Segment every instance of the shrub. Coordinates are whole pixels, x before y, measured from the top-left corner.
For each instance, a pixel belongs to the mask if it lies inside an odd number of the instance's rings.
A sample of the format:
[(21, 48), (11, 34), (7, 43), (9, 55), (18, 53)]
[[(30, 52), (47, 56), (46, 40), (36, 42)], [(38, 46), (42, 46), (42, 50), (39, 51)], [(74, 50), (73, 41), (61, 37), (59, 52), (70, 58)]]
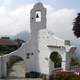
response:
[(26, 78), (40, 78), (40, 73), (38, 72), (32, 72), (34, 71), (27, 73), (25, 75)]
[(61, 72), (57, 73), (54, 77), (54, 75), (50, 76), (49, 80), (80, 80), (79, 77), (79, 76), (72, 72)]

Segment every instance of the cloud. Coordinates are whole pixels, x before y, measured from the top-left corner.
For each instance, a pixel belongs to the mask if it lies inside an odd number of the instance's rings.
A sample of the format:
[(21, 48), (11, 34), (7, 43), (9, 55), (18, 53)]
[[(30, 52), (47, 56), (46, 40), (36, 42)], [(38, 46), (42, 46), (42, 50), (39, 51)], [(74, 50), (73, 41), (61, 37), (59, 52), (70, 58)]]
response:
[[(28, 5), (23, 6), (25, 5), (18, 6), (14, 9), (9, 11), (6, 11), (5, 9), (1, 9), (5, 11), (2, 12), (0, 7), (0, 35), (14, 35), (22, 31), (27, 30), (25, 31), (30, 31), (30, 11), (33, 6), (33, 4), (26, 4)], [(47, 29), (51, 31), (56, 35), (64, 39), (68, 39), (74, 42), (75, 42), (74, 38), (76, 39), (73, 34), (72, 29), (73, 25), (72, 27), (72, 23), (76, 15), (76, 11), (72, 9), (63, 8), (61, 9), (56, 9), (49, 5), (45, 5), (45, 6), (47, 9)], [(9, 4), (10, 2), (9, 3), (5, 3), (5, 4)]]
[(58, 10), (48, 7), (47, 21), (47, 25), (48, 25), (47, 29), (51, 31), (57, 36), (59, 36), (59, 37), (64, 39), (65, 40), (70, 40), (72, 44), (79, 45), (80, 45), (80, 40), (75, 37), (72, 30), (73, 24), (73, 22), (75, 18), (77, 15), (76, 16), (77, 12), (77, 11), (73, 9), (69, 9), (65, 8), (59, 9)]
[(12, 0), (0, 0), (0, 13), (4, 13), (5, 12), (10, 8), (11, 8)]
[(0, 15), (0, 35), (14, 35), (19, 32), (25, 30), (29, 30), (30, 32), (30, 28), (29, 26), (30, 24), (29, 23), (30, 19), (29, 21), (30, 14), (30, 10), (32, 7), (32, 5), (28, 5), (24, 7), (24, 6), (19, 7), (12, 11), (7, 12), (2, 14), (1, 12)]
[(50, 12), (50, 14), (49, 12), (47, 18), (48, 16), (48, 29), (49, 29), (53, 32), (55, 33), (53, 34), (56, 34), (60, 36), (66, 34), (65, 38), (67, 38), (67, 32), (70, 32), (71, 35), (72, 29), (72, 24), (74, 19), (76, 15), (76, 11), (71, 9), (58, 9), (60, 10), (55, 10)]

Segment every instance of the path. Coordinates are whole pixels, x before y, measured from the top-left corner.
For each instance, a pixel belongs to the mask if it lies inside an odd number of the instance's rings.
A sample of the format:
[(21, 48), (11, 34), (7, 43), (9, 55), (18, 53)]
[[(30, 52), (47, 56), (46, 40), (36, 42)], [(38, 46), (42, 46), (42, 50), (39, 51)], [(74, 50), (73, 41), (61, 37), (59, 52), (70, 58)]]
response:
[(24, 78), (25, 76), (26, 71), (25, 73), (25, 71), (24, 62), (22, 61), (19, 62), (14, 64), (14, 66), (13, 66), (9, 75), (9, 77), (20, 77)]
[(26, 79), (25, 76), (25, 72), (26, 74), (25, 69), (24, 62), (22, 61), (19, 62), (14, 64), (9, 75), (8, 79), (4, 79), (7, 80), (42, 80), (40, 79)]

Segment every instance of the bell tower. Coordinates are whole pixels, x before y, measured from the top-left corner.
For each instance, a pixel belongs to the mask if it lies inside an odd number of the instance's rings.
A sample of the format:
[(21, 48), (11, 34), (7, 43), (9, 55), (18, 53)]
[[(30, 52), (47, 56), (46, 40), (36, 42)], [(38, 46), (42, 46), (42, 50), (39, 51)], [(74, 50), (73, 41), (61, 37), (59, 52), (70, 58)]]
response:
[(34, 50), (38, 48), (38, 34), (39, 30), (47, 28), (46, 27), (46, 8), (44, 8), (43, 4), (40, 2), (39, 2), (35, 4), (32, 9), (30, 13), (30, 20), (31, 34), (31, 38), (32, 42), (31, 40), (33, 46), (34, 45), (36, 46), (32, 48), (36, 48)]
[(34, 34), (32, 33), (37, 32), (41, 29), (45, 29), (46, 27), (46, 8), (44, 8), (43, 4), (39, 2), (40, 3), (36, 3), (31, 11), (30, 21), (31, 27), (31, 33)]
[(46, 29), (46, 8), (44, 8), (43, 4), (39, 2), (37, 3), (36, 3), (31, 11), (30, 16), (30, 20), (31, 34), (31, 43), (32, 47), (31, 45), (32, 48), (31, 49), (34, 54), (34, 60), (32, 61), (36, 61), (32, 63), (34, 63), (34, 67), (35, 71), (39, 71), (39, 59), (38, 61), (39, 57), (39, 56), (38, 52), (39, 54), (38, 46), (39, 42), (38, 38), (40, 38), (38, 36), (39, 30)]

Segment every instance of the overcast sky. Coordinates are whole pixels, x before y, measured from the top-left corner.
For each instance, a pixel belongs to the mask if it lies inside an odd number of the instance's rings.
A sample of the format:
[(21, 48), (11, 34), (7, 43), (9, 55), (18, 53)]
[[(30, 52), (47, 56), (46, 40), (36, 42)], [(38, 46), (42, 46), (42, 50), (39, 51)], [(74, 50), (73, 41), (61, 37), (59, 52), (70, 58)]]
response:
[(72, 42), (78, 44), (76, 45), (80, 45), (80, 39), (75, 39), (77, 38), (73, 35), (72, 28), (73, 27), (72, 24), (74, 20), (74, 19), (79, 11), (80, 11), (80, 0), (0, 0), (0, 35), (14, 35), (22, 31), (30, 31), (30, 25), (29, 21), (30, 21), (29, 17), (30, 15), (30, 11), (33, 6), (37, 1), (41, 1), (47, 9), (47, 29), (51, 31), (56, 35), (64, 39), (68, 39), (72, 41)]

